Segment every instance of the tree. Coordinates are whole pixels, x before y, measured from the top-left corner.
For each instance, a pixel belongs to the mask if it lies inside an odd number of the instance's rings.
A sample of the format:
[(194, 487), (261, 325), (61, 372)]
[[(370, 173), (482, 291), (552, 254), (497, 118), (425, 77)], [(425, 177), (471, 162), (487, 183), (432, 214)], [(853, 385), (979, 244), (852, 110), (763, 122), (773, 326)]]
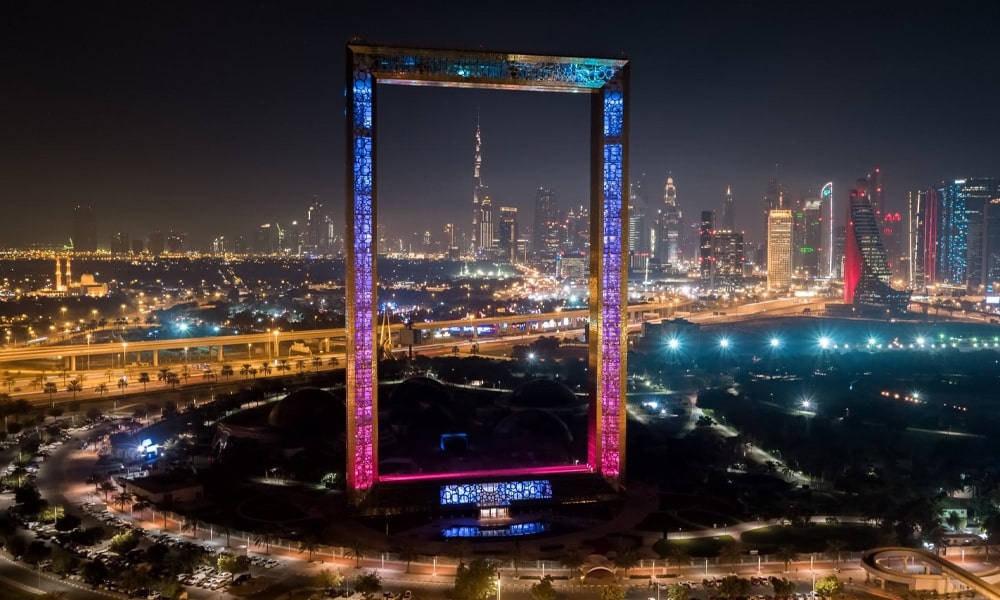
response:
[(239, 555), (221, 554), (218, 558), (216, 562), (218, 570), (222, 572), (229, 573), (232, 579), (237, 573), (246, 572), (249, 568), (249, 559), (244, 555)]
[(49, 394), (50, 397), (50, 401), (54, 402), (53, 399), (53, 395), (59, 390), (55, 382), (45, 382), (43, 388), (43, 392)]
[(635, 548), (620, 545), (612, 561), (616, 567), (623, 570), (625, 578), (628, 576), (628, 571), (637, 565), (639, 560)]
[(531, 586), (530, 591), (532, 600), (555, 600), (556, 596), (556, 591), (552, 583), (552, 576), (546, 575), (538, 582)]
[(582, 566), (584, 562), (584, 559), (580, 552), (575, 548), (567, 548), (561, 558), (562, 564), (568, 569), (575, 571), (579, 570)]
[(795, 582), (791, 581), (786, 578), (780, 578), (772, 576), (769, 581), (774, 591), (774, 597), (780, 599), (789, 598), (794, 594), (795, 588)]
[(783, 545), (778, 548), (774, 558), (783, 563), (784, 567), (783, 572), (788, 572), (789, 563), (797, 559), (797, 554), (794, 548), (789, 545)]
[(109, 547), (112, 551), (120, 555), (124, 555), (138, 546), (140, 539), (138, 535), (132, 530), (128, 530), (112, 537)]
[(299, 553), (306, 552), (308, 553), (308, 561), (310, 564), (313, 560), (313, 554), (319, 549), (320, 545), (316, 536), (307, 533), (299, 543)]
[(81, 574), (86, 582), (93, 586), (96, 586), (104, 582), (109, 573), (107, 567), (102, 563), (95, 561), (91, 562), (86, 562), (81, 569)]
[(742, 549), (739, 543), (734, 540), (728, 540), (723, 543), (720, 549), (719, 560), (730, 565), (731, 570), (735, 568), (736, 563), (742, 558)]
[(339, 359), (331, 356), (328, 361), (328, 366), (329, 366), (333, 368), (337, 368), (339, 365)]
[(165, 385), (168, 384), (168, 377), (167, 377), (170, 372), (169, 368), (162, 368), (158, 370), (158, 381), (162, 381)]
[(820, 578), (816, 580), (815, 589), (816, 593), (823, 597), (832, 597), (842, 592), (844, 588), (844, 584), (835, 575), (831, 574)]
[(624, 600), (626, 596), (626, 589), (616, 583), (602, 586), (600, 593), (600, 600)]
[(382, 581), (380, 576), (376, 571), (372, 570), (359, 575), (355, 587), (356, 591), (362, 594), (364, 598), (369, 599), (373, 597), (376, 593), (382, 589)]
[(846, 543), (844, 540), (836, 539), (828, 539), (826, 547), (826, 552), (830, 557), (834, 559), (836, 566), (839, 566), (842, 551), (846, 548)]
[(223, 364), (220, 369), (220, 374), (228, 381), (230, 377), (232, 377), (234, 373), (234, 370), (232, 366), (228, 364)]
[(271, 374), (272, 368), (270, 364), (265, 362), (261, 364), (259, 368), (258, 367), (258, 372), (262, 373), (265, 377)]
[(98, 393), (102, 398), (108, 391), (108, 385), (103, 382), (96, 385), (94, 391)]
[(75, 401), (77, 392), (83, 391), (83, 385), (81, 379), (74, 379), (67, 384), (66, 391), (73, 393), (72, 397)]
[(104, 493), (106, 502), (111, 492), (117, 490), (117, 485), (109, 480), (101, 481), (97, 486), (99, 491)]
[(123, 512), (126, 506), (132, 502), (133, 498), (132, 494), (124, 491), (122, 491), (115, 494), (112, 499), (115, 505), (118, 505), (119, 511)]
[(117, 386), (121, 391), (123, 396), (125, 395), (125, 391), (129, 385), (128, 381), (126, 377), (121, 377), (117, 382)]
[(314, 368), (314, 371), (317, 372), (322, 365), (322, 359), (318, 356), (312, 358), (311, 363)]
[(335, 572), (328, 569), (321, 569), (315, 576), (314, 581), (317, 587), (325, 589), (336, 588), (341, 586), (344, 580), (343, 576), (339, 571)]
[(241, 365), (240, 374), (244, 376), (245, 379), (248, 379), (250, 376), (253, 368), (251, 364), (245, 364), (247, 363)]
[(677, 568), (678, 576), (680, 576), (682, 567), (691, 563), (691, 557), (680, 543), (673, 543), (668, 545), (666, 558), (674, 563)]
[(191, 536), (197, 538), (197, 534), (199, 522), (196, 518), (189, 516), (184, 516), (180, 527), (181, 531), (191, 531)]
[(667, 596), (668, 600), (689, 600), (691, 591), (688, 587), (676, 584), (670, 586), (667, 590)]
[(952, 531), (957, 531), (961, 528), (962, 524), (962, 519), (957, 512), (953, 511), (949, 511), (946, 519), (946, 523)]
[(409, 573), (412, 561), (416, 559), (418, 555), (415, 547), (410, 543), (403, 543), (398, 550), (399, 559), (406, 562), (406, 573)]
[(498, 581), (498, 569), (496, 563), (482, 558), (475, 558), (467, 564), (461, 563), (456, 570), (454, 596), (455, 600), (490, 600), (496, 592)]
[(718, 590), (720, 597), (732, 600), (736, 598), (748, 596), (751, 589), (751, 585), (750, 580), (733, 575), (724, 577), (719, 583)]
[(355, 568), (360, 568), (360, 561), (365, 558), (367, 547), (360, 539), (355, 538), (352, 539), (350, 547), (346, 549), (345, 554), (346, 557), (351, 558), (355, 560)]
[(255, 534), (253, 542), (257, 546), (264, 546), (265, 554), (269, 554), (269, 547), (277, 538), (273, 531), (266, 529)]
[(149, 373), (145, 372), (140, 372), (138, 376), (138, 382), (142, 384), (145, 393), (147, 389), (147, 385), (151, 380)]

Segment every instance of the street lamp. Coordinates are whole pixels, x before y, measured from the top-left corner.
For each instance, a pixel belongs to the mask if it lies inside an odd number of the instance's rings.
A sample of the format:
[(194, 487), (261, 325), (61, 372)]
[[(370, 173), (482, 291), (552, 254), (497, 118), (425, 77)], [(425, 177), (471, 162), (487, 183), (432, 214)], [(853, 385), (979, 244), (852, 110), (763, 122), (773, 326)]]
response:
[(276, 359), (280, 356), (278, 336), (279, 336), (279, 330), (275, 329), (273, 332), (274, 336), (274, 345), (273, 352)]
[(88, 344), (87, 361), (87, 370), (89, 371), (91, 367), (90, 358), (90, 346), (92, 339), (92, 335), (88, 333), (86, 336), (87, 344)]
[(127, 342), (123, 342), (122, 345), (123, 350), (122, 359), (122, 365), (123, 371), (126, 367), (126, 356)]
[(252, 350), (251, 352), (252, 343), (247, 343), (248, 351), (248, 359), (249, 361), (252, 357)]

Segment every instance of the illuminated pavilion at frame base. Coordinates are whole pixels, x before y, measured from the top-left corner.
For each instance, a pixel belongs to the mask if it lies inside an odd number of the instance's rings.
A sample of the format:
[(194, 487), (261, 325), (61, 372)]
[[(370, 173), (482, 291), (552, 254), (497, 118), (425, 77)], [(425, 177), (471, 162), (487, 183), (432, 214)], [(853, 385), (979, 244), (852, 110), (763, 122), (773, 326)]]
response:
[[(523, 502), (551, 502), (558, 499), (561, 480), (581, 478), (595, 482), (594, 497), (624, 490), (626, 369), (627, 251), (628, 112), (629, 62), (622, 59), (530, 55), (501, 52), (437, 50), (353, 44), (347, 46), (346, 117), (346, 212), (347, 446), (346, 485), (353, 504), (366, 513), (400, 504), (390, 499), (396, 493), (418, 496), (417, 489), (428, 488), (439, 505), (476, 507), (469, 515), (483, 521), (476, 528), (495, 519), (509, 519), (511, 507)], [(591, 101), (591, 121), (580, 125), (590, 130), (590, 296), (587, 455), (582, 463), (542, 469), (518, 468), (489, 471), (451, 472), (432, 476), (400, 478), (380, 473), (377, 340), (378, 290), (375, 274), (377, 213), (376, 98), (381, 85), (431, 86), (587, 94)]]

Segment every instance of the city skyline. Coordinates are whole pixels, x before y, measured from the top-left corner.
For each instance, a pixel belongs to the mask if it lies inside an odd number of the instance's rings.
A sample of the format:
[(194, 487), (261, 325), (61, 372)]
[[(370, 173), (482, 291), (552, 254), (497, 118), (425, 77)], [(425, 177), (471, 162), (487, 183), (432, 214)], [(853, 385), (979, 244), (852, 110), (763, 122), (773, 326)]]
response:
[[(0, 194), (12, 217), (0, 225), (0, 247), (68, 243), (74, 206), (93, 206), (99, 247), (106, 249), (117, 232), (142, 240), (153, 230), (184, 232), (202, 246), (217, 236), (249, 235), (264, 222), (302, 221), (315, 194), (343, 228), (342, 50), (354, 34), (378, 43), (438, 47), (464, 47), (559, 54), (623, 56), (633, 64), (631, 181), (644, 174), (655, 191), (672, 175), (688, 222), (703, 210), (721, 211), (726, 188), (732, 186), (737, 228), (754, 244), (764, 242), (763, 200), (770, 178), (777, 177), (792, 202), (833, 180), (837, 202), (844, 203), (857, 178), (879, 165), (885, 174), (887, 207), (903, 213), (908, 193), (957, 178), (996, 176), (1000, 169), (988, 146), (999, 131), (989, 103), (997, 83), (989, 78), (975, 79), (977, 93), (954, 96), (933, 81), (974, 77), (987, 55), (989, 6), (919, 16), (894, 2), (823, 9), (776, 2), (763, 6), (680, 3), (653, 11), (623, 6), (624, 32), (603, 32), (596, 6), (563, 13), (556, 8), (537, 11), (515, 31), (473, 13), (388, 11), (407, 23), (381, 18), (384, 10), (303, 3), (290, 12), (269, 3), (247, 10), (130, 7), (120, 11), (66, 9), (50, 15), (29, 7), (9, 21), (14, 70), (1, 121), (8, 141), (0, 158), (8, 170)], [(380, 219), (390, 231), (436, 231), (449, 221), (468, 229), (470, 222), (449, 215), (468, 213), (469, 176), (477, 114), (483, 129), (483, 179), (494, 207), (513, 206), (530, 218), (535, 189), (554, 188), (563, 207), (585, 203), (588, 174), (583, 97), (389, 87), (380, 106)], [(933, 49), (913, 33), (939, 31)], [(856, 28), (866, 33), (864, 45), (847, 43)]]

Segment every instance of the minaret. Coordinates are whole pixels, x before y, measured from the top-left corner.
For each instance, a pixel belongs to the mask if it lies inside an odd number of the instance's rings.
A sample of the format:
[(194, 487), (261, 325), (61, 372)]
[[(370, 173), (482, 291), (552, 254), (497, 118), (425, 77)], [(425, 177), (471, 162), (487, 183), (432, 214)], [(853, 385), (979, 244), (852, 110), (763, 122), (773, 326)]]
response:
[(66, 259), (66, 269), (65, 273), (66, 279), (66, 287), (67, 289), (72, 286), (71, 264), (70, 265), (71, 260), (69, 256)]
[(731, 231), (735, 231), (734, 204), (733, 196), (731, 190), (731, 186), (727, 185), (727, 189), (724, 200), (722, 219), (722, 229)]
[(62, 277), (60, 259), (57, 255), (55, 259), (55, 291), (62, 291)]
[(481, 142), (481, 134), (478, 110), (477, 111), (477, 122), (475, 138), (474, 171), (474, 177), (473, 184), (474, 188), (473, 203), (473, 215), (471, 233), (472, 250), (477, 252), (482, 246), (482, 242), (479, 238), (480, 206), (484, 192), (481, 174), (482, 161)]

